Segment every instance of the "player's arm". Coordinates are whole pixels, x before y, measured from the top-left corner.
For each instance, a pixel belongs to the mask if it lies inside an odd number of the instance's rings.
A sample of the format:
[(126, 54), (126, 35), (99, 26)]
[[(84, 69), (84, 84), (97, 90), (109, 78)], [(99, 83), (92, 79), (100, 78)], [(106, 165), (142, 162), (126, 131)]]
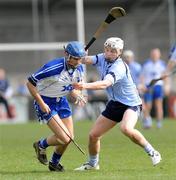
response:
[(75, 89), (81, 90), (85, 89), (90, 90), (101, 90), (105, 89), (110, 86), (113, 85), (116, 80), (115, 79), (115, 75), (112, 73), (110, 73), (106, 75), (103, 80), (99, 81), (97, 81), (89, 83), (80, 82), (78, 83), (74, 83), (73, 86)]
[(86, 57), (82, 58), (82, 64), (90, 65), (93, 64), (92, 56), (84, 56)]
[(50, 109), (46, 103), (45, 105), (45, 103), (41, 97), (35, 86), (29, 81), (27, 83), (27, 88), (28, 88), (31, 95), (32, 95), (39, 105), (42, 111), (48, 113), (50, 112)]
[(96, 90), (100, 90), (105, 89), (113, 84), (112, 83), (110, 80), (106, 79), (105, 79), (101, 81), (97, 81), (89, 83), (84, 83), (82, 82), (78, 83), (74, 83), (73, 85), (75, 89), (84, 90), (82, 89)]

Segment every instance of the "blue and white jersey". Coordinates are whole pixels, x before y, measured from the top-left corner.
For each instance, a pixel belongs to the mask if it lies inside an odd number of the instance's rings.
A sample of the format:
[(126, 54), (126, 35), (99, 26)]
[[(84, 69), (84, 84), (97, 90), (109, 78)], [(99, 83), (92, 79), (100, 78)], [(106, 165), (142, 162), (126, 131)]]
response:
[(81, 65), (78, 66), (75, 70), (71, 69), (68, 70), (67, 66), (66, 65), (66, 60), (63, 56), (63, 58), (58, 58), (48, 62), (41, 68), (36, 72), (29, 77), (28, 79), (37, 89), (40, 95), (42, 95), (48, 97), (59, 97), (66, 96), (72, 89), (73, 91), (72, 83), (75, 82), (80, 82), (83, 78), (83, 66)]
[(9, 87), (9, 83), (7, 79), (2, 79), (4, 80), (0, 80), (0, 93), (5, 93)]
[(140, 82), (140, 77), (142, 70), (142, 66), (138, 63), (134, 61), (132, 62), (129, 64), (128, 64), (131, 74), (133, 80), (136, 85), (138, 85)]
[(176, 43), (171, 50), (169, 56), (169, 60), (171, 61), (175, 61), (176, 63)]
[[(148, 85), (151, 81), (152, 80), (158, 78), (160, 78), (162, 76), (166, 69), (166, 63), (162, 60), (158, 60), (155, 62), (150, 59), (148, 59), (143, 65), (142, 72), (143, 78), (144, 76), (144, 81), (145, 85)], [(159, 81), (154, 85), (163, 85), (163, 81), (161, 80)]]
[(107, 79), (111, 81), (112, 83), (113, 84), (106, 89), (108, 95), (108, 99), (110, 100), (117, 101), (129, 106), (136, 106), (142, 104), (141, 100), (138, 93), (136, 86), (133, 81), (131, 76), (130, 73), (129, 67), (125, 64), (121, 58), (117, 59), (115, 62), (111, 63), (107, 61), (106, 60), (104, 54), (97, 54), (99, 55), (92, 56), (92, 59), (93, 63), (97, 68), (100, 74), (102, 80)]

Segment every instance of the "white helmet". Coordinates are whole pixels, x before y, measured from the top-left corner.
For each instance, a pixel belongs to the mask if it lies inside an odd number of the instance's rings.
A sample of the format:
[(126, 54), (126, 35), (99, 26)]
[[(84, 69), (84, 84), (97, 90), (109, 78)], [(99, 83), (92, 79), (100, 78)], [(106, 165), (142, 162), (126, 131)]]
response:
[(107, 47), (108, 46), (114, 49), (123, 49), (124, 45), (124, 41), (121, 39), (117, 37), (113, 37), (109, 38), (105, 41), (104, 46)]

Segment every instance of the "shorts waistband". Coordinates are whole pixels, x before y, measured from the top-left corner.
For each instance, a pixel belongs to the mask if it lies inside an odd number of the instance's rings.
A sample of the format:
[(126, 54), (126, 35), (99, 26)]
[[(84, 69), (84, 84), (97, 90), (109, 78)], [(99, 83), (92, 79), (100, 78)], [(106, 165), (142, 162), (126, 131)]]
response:
[(47, 100), (54, 102), (58, 102), (63, 98), (61, 97), (49, 97), (41, 95), (42, 99)]

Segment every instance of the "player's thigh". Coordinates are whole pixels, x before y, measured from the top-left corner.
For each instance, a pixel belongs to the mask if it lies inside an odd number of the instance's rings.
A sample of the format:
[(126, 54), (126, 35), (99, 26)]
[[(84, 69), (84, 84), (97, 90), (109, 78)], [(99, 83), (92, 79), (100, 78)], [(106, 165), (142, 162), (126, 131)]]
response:
[(152, 107), (152, 101), (149, 101), (145, 102), (145, 106), (144, 104), (145, 108), (145, 111), (150, 111)]
[(70, 116), (67, 118), (62, 119), (62, 121), (67, 128), (70, 133), (70, 134), (73, 139), (74, 134), (73, 121), (72, 116)]
[(101, 136), (114, 127), (114, 126), (118, 123), (107, 118), (102, 115), (100, 115), (97, 119), (90, 132), (90, 135), (94, 136), (99, 137)]
[(138, 118), (138, 110), (135, 111), (131, 109), (127, 109), (124, 114), (123, 117), (122, 121), (120, 123), (120, 128), (123, 129), (133, 129), (137, 122)]
[(56, 136), (58, 138), (65, 143), (66, 143), (71, 139), (67, 136), (69, 135), (69, 136), (71, 135), (67, 128), (59, 117), (60, 116), (56, 115), (54, 116), (49, 120), (48, 125), (48, 126)]
[(154, 100), (154, 104), (156, 108), (162, 108), (163, 106), (163, 99), (161, 98), (156, 99)]

